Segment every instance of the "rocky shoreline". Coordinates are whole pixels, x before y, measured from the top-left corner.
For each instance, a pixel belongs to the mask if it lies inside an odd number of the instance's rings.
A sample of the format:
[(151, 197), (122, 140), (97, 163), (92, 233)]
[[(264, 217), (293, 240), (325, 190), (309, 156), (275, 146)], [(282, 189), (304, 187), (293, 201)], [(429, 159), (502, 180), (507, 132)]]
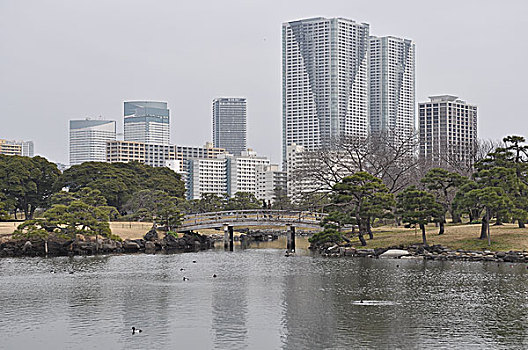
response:
[(107, 254), (118, 254), (141, 253), (151, 254), (164, 253), (194, 252), (214, 248), (214, 240), (207, 236), (194, 233), (185, 233), (182, 237), (178, 238), (171, 235), (166, 235), (163, 239), (159, 239), (156, 232), (149, 231), (142, 239), (119, 241), (107, 239), (86, 239), (68, 240), (57, 238), (51, 238), (47, 240), (11, 240), (0, 243), (0, 258), (5, 257), (42, 257)]
[(475, 261), (498, 262), (521, 263), (528, 263), (528, 252), (524, 251), (495, 252), (487, 250), (482, 251), (458, 249), (454, 250), (441, 245), (424, 246), (416, 244), (404, 247), (403, 245), (385, 248), (367, 249), (358, 249), (353, 247), (349, 247), (334, 245), (320, 247), (312, 250), (318, 251), (322, 256), (329, 257), (358, 257), (381, 258), (412, 259), (420, 259), (438, 261)]

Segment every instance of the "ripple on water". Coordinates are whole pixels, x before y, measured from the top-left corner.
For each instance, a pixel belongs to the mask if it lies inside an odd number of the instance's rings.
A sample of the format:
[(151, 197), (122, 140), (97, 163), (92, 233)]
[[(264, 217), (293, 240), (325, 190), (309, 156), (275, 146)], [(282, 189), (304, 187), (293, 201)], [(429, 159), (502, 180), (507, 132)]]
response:
[[(370, 259), (326, 259), (300, 254), (285, 258), (283, 249), (250, 249), (230, 253), (219, 250), (176, 255), (132, 255), (99, 257), (4, 259), (0, 261), (0, 318), (1, 348), (16, 349), (27, 345), (44, 348), (156, 348), (256, 348), (310, 349), (329, 348), (467, 348), (471, 347), (512, 349), (523, 348), (528, 330), (528, 288), (526, 268), (499, 264), (398, 261)], [(145, 336), (131, 337), (131, 326), (142, 327)], [(182, 282), (183, 275), (190, 281)]]

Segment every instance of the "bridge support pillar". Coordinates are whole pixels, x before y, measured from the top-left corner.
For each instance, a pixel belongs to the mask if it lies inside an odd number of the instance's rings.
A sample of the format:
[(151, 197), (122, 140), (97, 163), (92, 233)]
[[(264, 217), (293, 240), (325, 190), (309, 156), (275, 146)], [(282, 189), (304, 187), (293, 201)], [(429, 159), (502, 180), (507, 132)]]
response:
[(226, 250), (233, 251), (234, 249), (234, 233), (233, 226), (230, 226), (226, 224), (224, 224), (224, 249)]
[(295, 226), (292, 225), (288, 227), (287, 236), (287, 250), (290, 252), (295, 252)]

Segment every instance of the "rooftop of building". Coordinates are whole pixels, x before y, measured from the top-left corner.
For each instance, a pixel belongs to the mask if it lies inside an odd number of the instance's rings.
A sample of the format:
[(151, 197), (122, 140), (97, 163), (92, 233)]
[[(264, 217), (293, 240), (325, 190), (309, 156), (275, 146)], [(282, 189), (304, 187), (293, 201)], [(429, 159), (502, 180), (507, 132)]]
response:
[(446, 95), (437, 95), (429, 96), (430, 101), (423, 103), (430, 103), (449, 102), (454, 102), (456, 103), (469, 105), (466, 101), (462, 100), (459, 99), (458, 96), (445, 94)]
[(345, 21), (350, 23), (363, 25), (365, 26), (369, 26), (369, 24), (367, 23), (360, 23), (350, 19), (342, 17), (313, 17), (311, 18), (301, 19), (285, 22), (284, 21), (283, 25), (291, 25), (308, 22), (313, 22), (325, 20), (338, 20)]

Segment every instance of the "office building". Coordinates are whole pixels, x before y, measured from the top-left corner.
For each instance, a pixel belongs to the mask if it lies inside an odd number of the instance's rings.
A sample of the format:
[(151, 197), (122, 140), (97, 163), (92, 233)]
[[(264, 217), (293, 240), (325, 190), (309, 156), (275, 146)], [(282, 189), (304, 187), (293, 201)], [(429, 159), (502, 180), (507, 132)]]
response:
[(384, 134), (394, 141), (397, 139), (406, 140), (414, 136), (415, 128), (415, 43), (410, 40), (390, 36), (382, 37), (371, 36), (370, 41), (370, 77), (370, 130), (372, 135)]
[(69, 127), (69, 151), (70, 165), (75, 165), (91, 161), (106, 162), (106, 147), (107, 141), (116, 141), (116, 121), (85, 119), (83, 120), (70, 120)]
[(150, 144), (155, 144), (170, 145), (170, 140), (169, 110), (166, 102), (146, 101), (129, 101), (124, 103), (124, 141), (140, 142)]
[[(156, 144), (152, 144), (128, 141), (109, 141), (107, 144), (107, 161), (112, 163), (119, 162), (128, 162), (135, 161), (155, 167), (162, 167), (167, 166), (167, 162), (176, 160), (176, 146), (172, 145)], [(171, 166), (177, 166), (174, 162)]]
[(439, 166), (444, 166), (448, 164), (461, 163), (472, 164), (474, 157), (475, 147), (477, 139), (477, 106), (468, 104), (465, 101), (459, 100), (457, 96), (447, 95), (441, 95), (437, 96), (430, 96), (430, 102), (419, 103), (419, 153), (421, 158), (427, 160), (433, 164)]
[(34, 145), (32, 141), (20, 141), (12, 140), (0, 139), (0, 154), (9, 155), (14, 155), (32, 157), (34, 156)]
[(214, 147), (221, 148), (234, 155), (239, 155), (246, 150), (247, 146), (247, 111), (245, 98), (218, 98), (213, 100), (213, 141)]
[(331, 145), (332, 141), (344, 137), (366, 137), (368, 133), (369, 101), (368, 63), (369, 25), (342, 18), (323, 18), (319, 17), (284, 23), (282, 27), (283, 107), (283, 160), (287, 159), (287, 147), (293, 144), (304, 147), (308, 151)]

